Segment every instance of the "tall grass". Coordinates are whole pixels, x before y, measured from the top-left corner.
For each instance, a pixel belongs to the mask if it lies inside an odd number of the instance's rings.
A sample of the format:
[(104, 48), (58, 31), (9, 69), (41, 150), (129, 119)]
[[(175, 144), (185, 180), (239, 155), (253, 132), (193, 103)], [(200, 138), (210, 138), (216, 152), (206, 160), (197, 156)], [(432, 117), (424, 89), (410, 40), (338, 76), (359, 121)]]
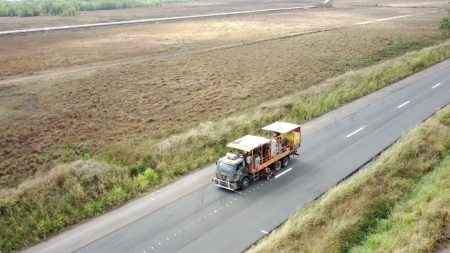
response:
[(129, 177), (126, 171), (121, 168), (93, 161), (80, 161), (57, 167), (43, 179), (37, 179), (29, 181), (14, 192), (9, 192), (8, 196), (4, 196), (0, 201), (0, 250), (4, 252), (11, 252), (20, 246), (29, 244), (44, 239), (49, 235), (65, 228), (70, 225), (75, 224), (85, 219), (99, 214), (137, 195), (154, 180), (151, 176), (138, 177), (134, 178)]
[(440, 165), (431, 173), (422, 179), (418, 185), (400, 201), (396, 205), (393, 209), (391, 214), (388, 218), (377, 221), (376, 228), (360, 245), (351, 249), (351, 252), (392, 252), (396, 251), (411, 252), (432, 252), (439, 240), (444, 239), (442, 230), (448, 221), (448, 216), (450, 213), (450, 155), (447, 156)]
[(228, 118), (215, 123), (205, 123), (183, 134), (170, 137), (160, 142), (149, 140), (137, 143), (116, 145), (103, 157), (96, 157), (103, 162), (90, 161), (80, 161), (55, 168), (49, 175), (38, 175), (36, 180), (25, 181), (17, 189), (0, 192), (0, 251), (9, 252), (39, 241), (87, 218), (97, 215), (145, 192), (165, 184), (186, 173), (216, 159), (225, 152), (225, 144), (242, 135), (255, 131), (265, 124), (278, 120), (285, 120), (299, 123), (313, 118), (392, 83), (411, 74), (450, 57), (450, 44), (446, 43), (439, 46), (411, 53), (375, 66), (346, 74), (339, 78), (330, 80), (321, 85), (313, 87), (305, 91), (264, 104), (241, 115)]
[[(417, 252), (430, 251), (442, 233), (442, 221), (446, 211), (440, 207), (448, 206), (448, 190), (449, 182), (444, 179), (434, 180), (431, 185), (427, 185), (431, 177), (435, 179), (437, 175), (426, 176), (437, 167), (444, 157), (449, 156), (450, 144), (450, 105), (433, 117), (412, 130), (386, 151), (382, 155), (352, 177), (332, 189), (320, 198), (295, 214), (277, 230), (248, 251), (251, 252), (348, 252), (353, 249), (357, 252), (364, 252), (369, 249), (373, 249), (379, 252)], [(446, 178), (450, 177), (450, 171), (443, 169), (439, 169), (435, 173)], [(399, 202), (408, 197), (413, 199), (405, 202), (404, 206), (395, 207)], [(381, 238), (377, 237), (377, 232), (390, 231)], [(448, 188), (443, 188), (444, 192), (438, 193), (441, 185)], [(428, 207), (435, 207), (440, 210), (429, 210)], [(397, 218), (401, 219), (400, 224), (394, 222)], [(426, 221), (418, 220), (420, 218), (431, 219)], [(424, 190), (426, 192), (418, 192), (413, 190)], [(354, 248), (362, 243), (363, 247)], [(441, 219), (433, 222), (433, 218)], [(434, 226), (427, 227), (426, 223)], [(443, 165), (448, 167), (448, 162)], [(411, 246), (406, 250), (410, 242)]]
[(0, 16), (20, 16), (25, 17), (29, 16), (52, 15), (71, 16), (75, 15), (76, 11), (85, 11), (104, 10), (119, 9), (152, 6), (156, 6), (163, 2), (174, 2), (178, 0), (101, 0), (22, 0), (16, 1), (4, 0), (0, 0)]

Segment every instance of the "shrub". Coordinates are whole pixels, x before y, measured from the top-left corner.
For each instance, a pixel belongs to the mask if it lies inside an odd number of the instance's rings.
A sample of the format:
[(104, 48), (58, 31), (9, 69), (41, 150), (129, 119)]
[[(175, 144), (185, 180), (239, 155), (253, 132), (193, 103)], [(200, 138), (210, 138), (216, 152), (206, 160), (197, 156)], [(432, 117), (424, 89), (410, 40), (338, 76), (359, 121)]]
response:
[(76, 9), (73, 7), (68, 7), (66, 8), (62, 11), (61, 16), (74, 16), (76, 12)]
[(446, 30), (450, 30), (450, 21), (448, 17), (446, 17), (442, 19), (439, 25), (440, 29)]
[(145, 176), (149, 183), (154, 183), (158, 177), (158, 176), (154, 170), (150, 168), (147, 168), (144, 173)]
[[(439, 27), (443, 32), (443, 33), (447, 35), (447, 36), (450, 35), (450, 22), (449, 17), (445, 17), (440, 21), (439, 26)], [(448, 10), (449, 16), (450, 14), (450, 7)]]

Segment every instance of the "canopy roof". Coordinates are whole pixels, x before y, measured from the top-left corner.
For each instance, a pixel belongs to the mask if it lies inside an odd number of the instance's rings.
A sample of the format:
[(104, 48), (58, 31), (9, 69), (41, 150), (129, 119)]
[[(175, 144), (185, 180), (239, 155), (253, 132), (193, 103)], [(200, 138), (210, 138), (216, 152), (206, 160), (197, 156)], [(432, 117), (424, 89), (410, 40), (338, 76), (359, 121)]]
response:
[(248, 152), (262, 145), (262, 144), (269, 143), (270, 141), (271, 140), (263, 137), (250, 135), (246, 135), (246, 136), (240, 138), (228, 144), (227, 147), (245, 151)]
[(262, 128), (264, 130), (271, 131), (279, 133), (284, 134), (293, 130), (300, 127), (300, 125), (292, 124), (293, 123), (283, 122), (278, 121)]

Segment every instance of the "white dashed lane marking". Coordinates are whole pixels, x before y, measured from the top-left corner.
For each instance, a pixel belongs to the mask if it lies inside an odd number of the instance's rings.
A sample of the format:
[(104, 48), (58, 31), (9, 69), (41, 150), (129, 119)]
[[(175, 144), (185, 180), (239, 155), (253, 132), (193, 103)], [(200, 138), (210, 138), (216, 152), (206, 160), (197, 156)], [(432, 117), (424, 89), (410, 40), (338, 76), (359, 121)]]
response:
[(290, 168), (285, 171), (275, 176), (275, 178), (277, 178), (292, 170), (292, 168)]
[(397, 107), (399, 109), (406, 105), (410, 103), (410, 101), (407, 101), (403, 103)]
[(434, 89), (441, 85), (441, 83), (439, 83), (433, 86), (432, 85), (432, 89)]
[[(265, 184), (269, 183), (267, 182), (266, 182), (255, 185), (255, 187), (251, 188), (247, 191), (244, 194), (240, 193), (240, 196), (234, 198), (228, 202), (229, 204), (222, 205), (215, 209), (208, 212), (208, 215), (203, 216), (201, 219), (195, 220), (199, 223), (203, 221), (208, 219), (209, 217), (221, 212), (234, 202), (236, 202), (240, 199), (241, 199), (250, 192), (255, 191)], [(173, 237), (180, 237), (182, 232), (182, 230), (178, 230), (178, 232), (173, 232), (168, 235), (163, 241), (169, 241)], [(158, 248), (158, 246), (162, 246), (163, 242), (158, 242), (158, 244), (150, 247), (151, 250), (154, 250)], [(197, 225), (194, 221), (189, 227), (189, 225), (184, 227), (184, 230), (187, 230), (192, 227), (192, 228)], [(277, 177), (283, 175), (293, 169), (291, 168), (290, 168), (285, 171), (277, 176)], [(260, 231), (263, 233), (268, 234), (269, 232), (262, 230)]]
[(363, 130), (366, 126), (363, 126), (358, 129), (354, 131), (346, 136), (348, 138), (354, 135)]

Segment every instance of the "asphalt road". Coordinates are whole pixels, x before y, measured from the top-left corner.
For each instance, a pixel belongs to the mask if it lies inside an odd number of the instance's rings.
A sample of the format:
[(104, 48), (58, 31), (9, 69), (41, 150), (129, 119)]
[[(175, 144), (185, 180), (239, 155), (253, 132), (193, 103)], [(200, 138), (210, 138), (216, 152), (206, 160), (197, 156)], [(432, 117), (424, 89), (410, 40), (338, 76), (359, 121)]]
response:
[(312, 131), (303, 138), (303, 145), (297, 158), (292, 160), (287, 168), (279, 173), (277, 177), (268, 181), (263, 180), (252, 184), (247, 190), (237, 193), (219, 189), (211, 184), (202, 187), (125, 226), (94, 241), (76, 251), (81, 252), (241, 252), (276, 227), (292, 214), (361, 167), (394, 142), (406, 131), (418, 123), (424, 120), (450, 102), (450, 59), (404, 81), (402, 87), (390, 92), (388, 87), (386, 93), (362, 108), (316, 131)]

